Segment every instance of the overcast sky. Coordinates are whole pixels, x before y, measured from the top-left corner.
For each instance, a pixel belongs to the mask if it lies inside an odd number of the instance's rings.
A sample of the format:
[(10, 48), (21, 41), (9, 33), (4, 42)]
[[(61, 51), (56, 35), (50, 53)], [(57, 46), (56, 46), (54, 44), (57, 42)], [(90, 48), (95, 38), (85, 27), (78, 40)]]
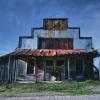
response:
[(66, 18), (66, 16), (69, 20), (69, 26), (72, 27), (70, 26), (80, 27), (81, 29), (81, 36), (89, 36), (93, 37), (93, 44), (96, 49), (100, 49), (100, 9), (100, 0), (0, 0), (0, 55), (3, 55), (12, 51), (16, 48), (18, 44), (18, 40), (19, 36), (26, 36), (31, 34), (31, 28), (34, 27), (38, 27), (42, 26), (42, 22), (43, 18)]

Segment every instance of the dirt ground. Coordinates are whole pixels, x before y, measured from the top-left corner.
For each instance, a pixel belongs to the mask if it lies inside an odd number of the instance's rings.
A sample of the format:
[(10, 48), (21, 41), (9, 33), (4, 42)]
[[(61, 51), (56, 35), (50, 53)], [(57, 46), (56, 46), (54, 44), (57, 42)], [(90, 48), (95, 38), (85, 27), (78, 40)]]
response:
[(0, 97), (0, 100), (100, 100), (100, 94), (95, 94), (97, 95), (87, 95), (73, 96), (43, 96), (29, 97)]

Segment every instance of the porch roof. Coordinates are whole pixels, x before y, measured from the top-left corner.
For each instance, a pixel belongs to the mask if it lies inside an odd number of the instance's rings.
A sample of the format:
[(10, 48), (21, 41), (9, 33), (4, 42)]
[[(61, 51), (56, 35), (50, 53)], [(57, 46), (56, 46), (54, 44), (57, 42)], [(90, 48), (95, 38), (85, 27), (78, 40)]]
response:
[(49, 49), (35, 49), (37, 50), (31, 49), (18, 49), (13, 52), (9, 54), (11, 55), (14, 56), (57, 56), (71, 54), (91, 54), (96, 56), (98, 54), (97, 50), (88, 50), (90, 51), (82, 49), (81, 51), (80, 49), (74, 50), (63, 50), (59, 49), (61, 50)]
[(92, 50), (79, 49), (75, 50), (76, 49), (70, 50), (63, 50), (59, 49), (61, 50), (55, 49), (16, 49), (16, 50), (6, 55), (0, 57), (0, 59), (10, 56), (17, 57), (19, 57), (26, 56), (24, 57), (29, 56), (27, 57), (31, 56), (35, 57), (44, 56), (56, 56), (71, 55), (86, 55), (84, 56), (91, 55), (92, 57), (96, 57), (99, 56), (99, 52), (98, 54), (97, 50), (92, 49)]

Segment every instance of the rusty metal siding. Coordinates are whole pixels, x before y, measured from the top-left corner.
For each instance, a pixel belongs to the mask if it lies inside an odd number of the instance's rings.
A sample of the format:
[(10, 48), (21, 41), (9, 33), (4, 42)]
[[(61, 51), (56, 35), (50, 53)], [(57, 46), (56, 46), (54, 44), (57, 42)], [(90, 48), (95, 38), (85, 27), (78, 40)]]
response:
[(73, 49), (73, 39), (71, 38), (38, 38), (38, 49)]

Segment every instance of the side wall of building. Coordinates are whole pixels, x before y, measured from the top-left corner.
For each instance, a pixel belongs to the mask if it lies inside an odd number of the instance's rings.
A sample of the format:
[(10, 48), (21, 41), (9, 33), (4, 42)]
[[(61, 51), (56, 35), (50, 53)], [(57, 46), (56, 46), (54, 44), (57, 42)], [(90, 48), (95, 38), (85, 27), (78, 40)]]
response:
[(16, 70), (17, 64), (16, 60), (10, 57), (6, 57), (8, 58), (2, 60), (1, 62), (0, 60), (0, 82), (2, 83), (6, 83), (15, 82), (16, 80)]

